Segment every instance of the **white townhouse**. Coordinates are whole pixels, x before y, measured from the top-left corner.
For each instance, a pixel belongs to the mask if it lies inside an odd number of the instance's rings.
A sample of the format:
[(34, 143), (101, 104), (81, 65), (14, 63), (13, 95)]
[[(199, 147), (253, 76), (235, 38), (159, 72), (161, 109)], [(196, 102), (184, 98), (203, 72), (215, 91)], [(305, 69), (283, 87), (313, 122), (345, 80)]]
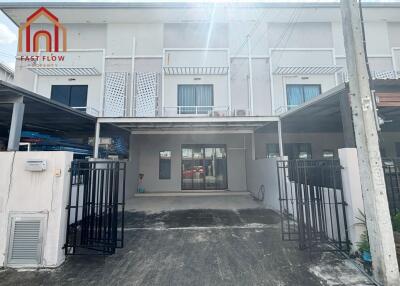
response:
[[(323, 122), (309, 122), (304, 116), (302, 125), (307, 131), (281, 126), (280, 116), (294, 111), (296, 107), (340, 86), (346, 79), (346, 64), (339, 3), (222, 3), (218, 4), (168, 3), (37, 3), (1, 3), (0, 7), (11, 20), (25, 30), (20, 33), (22, 51), (18, 53), (15, 71), (15, 84), (46, 97), (98, 117), (96, 125), (112, 124), (130, 132), (128, 177), (135, 183), (138, 174), (144, 174), (144, 186), (147, 191), (214, 190), (244, 191), (248, 189), (248, 162), (258, 158), (275, 157), (281, 152), (292, 158), (329, 158), (337, 155), (337, 149), (345, 145), (341, 128), (311, 128)], [(365, 30), (370, 67), (373, 74), (379, 76), (397, 77), (400, 66), (400, 5), (395, 3), (364, 3)], [(400, 136), (393, 133), (387, 141), (389, 155), (400, 156)], [(40, 15), (34, 19), (30, 16), (41, 7), (45, 7), (53, 16)], [(25, 50), (31, 43), (36, 48), (36, 52)], [(97, 138), (103, 138), (98, 127)], [(26, 35), (33, 38), (27, 42)]]

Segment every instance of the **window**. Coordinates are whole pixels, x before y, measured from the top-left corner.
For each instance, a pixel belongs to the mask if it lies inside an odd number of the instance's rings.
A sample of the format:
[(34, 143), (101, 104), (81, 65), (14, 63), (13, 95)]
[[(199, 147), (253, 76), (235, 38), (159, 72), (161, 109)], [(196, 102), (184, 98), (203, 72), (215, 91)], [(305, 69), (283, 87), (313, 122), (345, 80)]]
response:
[(220, 190), (228, 188), (227, 181), (227, 158), (226, 147), (225, 145), (205, 144), (194, 144), (189, 145), (182, 145), (181, 178), (181, 188), (184, 190)]
[(289, 144), (285, 144), (284, 149), (285, 156), (289, 156), (288, 157), (289, 160), (296, 159), (311, 159), (312, 157), (311, 144), (309, 143), (287, 143)]
[(87, 104), (87, 97), (88, 85), (52, 85), (51, 94), (51, 99), (63, 104), (85, 111)]
[(332, 150), (323, 150), (323, 156), (322, 154), (323, 159), (330, 159), (334, 158), (334, 151)]
[(266, 145), (266, 158), (274, 158), (279, 157), (279, 144), (274, 143), (270, 143)]
[(159, 179), (171, 179), (171, 151), (162, 151), (160, 152), (159, 153)]
[(213, 92), (213, 85), (178, 85), (178, 114), (208, 114), (212, 109), (214, 103)]
[(317, 84), (287, 84), (286, 87), (287, 101), (288, 109), (292, 108), (305, 102), (321, 94), (321, 85)]

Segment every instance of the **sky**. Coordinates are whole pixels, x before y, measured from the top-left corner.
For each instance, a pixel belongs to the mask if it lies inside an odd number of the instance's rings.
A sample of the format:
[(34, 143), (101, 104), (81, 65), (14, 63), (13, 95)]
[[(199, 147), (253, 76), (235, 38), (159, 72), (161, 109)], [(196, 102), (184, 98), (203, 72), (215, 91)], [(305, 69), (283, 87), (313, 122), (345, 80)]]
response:
[[(15, 59), (17, 48), (17, 35), (18, 29), (15, 24), (10, 21), (4, 13), (0, 11), (0, 62), (1, 62), (7, 65), (14, 70), (15, 63)], [(70, 1), (66, 0), (42, 0), (39, 2), (187, 2), (189, 1), (183, 0), (141, 0), (137, 1), (127, 0), (120, 0), (116, 1), (112, 0), (85, 0), (87, 1), (81, 0)], [(335, 2), (335, 0), (301, 0), (303, 1), (295, 0), (255, 0), (258, 2)], [(229, 2), (229, 0), (193, 0), (189, 2)], [(0, 3), (21, 2), (38, 2), (31, 0), (16, 0), (12, 1), (8, 0), (0, 0)], [(362, 0), (365, 2), (400, 2), (400, 0)], [(248, 2), (255, 2), (254, 0)], [(247, 2), (242, 0), (241, 2)]]

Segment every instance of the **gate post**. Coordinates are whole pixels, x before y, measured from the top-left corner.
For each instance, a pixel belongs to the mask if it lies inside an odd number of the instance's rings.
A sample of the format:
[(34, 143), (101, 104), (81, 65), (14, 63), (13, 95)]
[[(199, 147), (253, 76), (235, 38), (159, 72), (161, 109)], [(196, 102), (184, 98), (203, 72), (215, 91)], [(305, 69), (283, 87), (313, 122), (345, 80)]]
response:
[(357, 250), (357, 244), (360, 240), (360, 236), (365, 231), (365, 227), (358, 218), (362, 218), (360, 212), (364, 213), (364, 206), (360, 178), (357, 154), (357, 148), (344, 148), (338, 150), (339, 159), (342, 167), (341, 173), (344, 197), (347, 204), (347, 208), (346, 213), (349, 237), (351, 244), (351, 251), (353, 252)]

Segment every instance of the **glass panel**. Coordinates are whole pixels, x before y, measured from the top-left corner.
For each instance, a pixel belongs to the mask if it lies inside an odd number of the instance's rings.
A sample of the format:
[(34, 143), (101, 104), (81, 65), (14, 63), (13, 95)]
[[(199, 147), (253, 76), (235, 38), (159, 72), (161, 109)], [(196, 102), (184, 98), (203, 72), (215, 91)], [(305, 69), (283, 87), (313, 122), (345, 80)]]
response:
[(51, 99), (63, 104), (68, 105), (69, 105), (70, 97), (70, 86), (68, 85), (52, 85), (51, 92)]
[(193, 155), (193, 159), (203, 159), (203, 148), (199, 147), (193, 147), (192, 149)]
[(186, 147), (182, 148), (182, 189), (192, 190), (213, 189), (227, 189), (227, 176), (226, 151), (224, 147), (215, 148), (211, 146), (207, 147), (199, 145), (193, 145), (193, 147)]
[(87, 96), (88, 86), (77, 85), (75, 86), (71, 86), (70, 101), (69, 105), (72, 107), (86, 107), (87, 105)]
[(192, 181), (193, 174), (192, 171), (192, 161), (190, 160), (183, 160), (182, 163), (182, 189), (192, 189), (193, 186)]
[(334, 157), (334, 153), (333, 150), (324, 150), (323, 153), (323, 158), (325, 159), (329, 159)]
[(159, 154), (159, 179), (170, 179), (171, 177), (171, 151), (161, 151)]
[[(179, 106), (178, 110), (178, 114), (196, 114), (196, 109), (192, 106), (196, 106), (196, 93), (195, 86), (193, 85), (178, 85), (178, 106)], [(189, 107), (184, 107), (186, 106), (191, 106)]]
[(266, 157), (269, 158), (274, 158), (279, 157), (279, 144), (273, 143), (269, 143), (271, 144), (267, 144), (267, 152)]
[(200, 114), (207, 114), (213, 109), (210, 107), (203, 107), (206, 106), (213, 106), (213, 92), (212, 85), (196, 85), (196, 106), (204, 106), (197, 109), (197, 113)]
[(288, 109), (292, 108), (304, 102), (303, 95), (303, 90), (301, 85), (287, 85), (286, 87), (287, 99)]
[(304, 100), (305, 102), (319, 95), (320, 95), (321, 91), (320, 85), (305, 85), (304, 87), (303, 85), (304, 93)]
[(204, 163), (203, 160), (193, 160), (192, 173), (193, 182), (193, 186), (192, 189), (196, 189), (199, 190), (204, 189), (204, 185), (205, 171), (203, 163)]
[(215, 167), (215, 181), (216, 189), (226, 189), (227, 187), (227, 166), (226, 153), (226, 149), (224, 148), (216, 148)]
[(215, 155), (215, 148), (205, 148), (205, 175), (205, 188), (208, 189), (215, 189), (216, 187), (216, 183), (215, 164), (215, 159), (214, 161)]

